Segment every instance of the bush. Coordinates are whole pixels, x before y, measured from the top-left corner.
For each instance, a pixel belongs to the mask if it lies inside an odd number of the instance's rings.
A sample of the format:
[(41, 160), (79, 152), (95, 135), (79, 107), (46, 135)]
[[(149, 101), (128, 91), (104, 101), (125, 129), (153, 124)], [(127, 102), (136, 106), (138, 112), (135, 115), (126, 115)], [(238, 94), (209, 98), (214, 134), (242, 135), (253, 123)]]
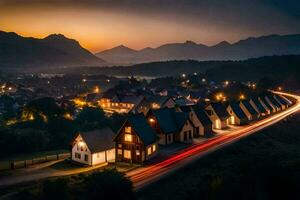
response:
[(86, 185), (86, 191), (89, 198), (87, 198), (93, 200), (104, 199), (120, 199), (124, 200), (135, 199), (134, 195), (132, 191), (132, 182), (121, 173), (116, 170), (105, 170), (102, 172), (96, 172), (87, 177), (85, 181)]

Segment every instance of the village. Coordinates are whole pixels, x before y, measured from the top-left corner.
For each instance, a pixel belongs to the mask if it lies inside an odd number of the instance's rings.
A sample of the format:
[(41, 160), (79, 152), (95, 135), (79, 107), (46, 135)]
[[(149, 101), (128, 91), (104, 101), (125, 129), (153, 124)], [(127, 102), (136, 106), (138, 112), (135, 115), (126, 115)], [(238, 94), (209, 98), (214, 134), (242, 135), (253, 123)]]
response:
[[(63, 114), (64, 118), (71, 121), (77, 118), (82, 109), (89, 107), (103, 110), (107, 118), (117, 115), (122, 116), (119, 127), (110, 127), (105, 124), (99, 127), (76, 131), (71, 142), (70, 153), (65, 151), (54, 159), (61, 159), (70, 158), (75, 163), (85, 166), (94, 166), (117, 162), (141, 165), (154, 162), (175, 153), (179, 150), (193, 144), (202, 142), (219, 135), (228, 133), (236, 127), (240, 127), (250, 124), (284, 110), (294, 104), (294, 100), (290, 98), (263, 90), (258, 91), (257, 84), (252, 82), (242, 83), (228, 80), (221, 82), (208, 81), (206, 76), (195, 74), (182, 74), (177, 77), (160, 78), (149, 81), (143, 80), (133, 77), (124, 78), (118, 82), (116, 78), (100, 76), (101, 81), (95, 81), (95, 76), (73, 77), (71, 82), (78, 82), (69, 85), (70, 89), (64, 85), (63, 91), (54, 84), (57, 93), (54, 98), (57, 105), (74, 109)], [(17, 99), (21, 96), (20, 92), (24, 91), (25, 85), (30, 85), (32, 76), (17, 79), (24, 80), (21, 88), (15, 84), (3, 84), (1, 93), (13, 99)], [(43, 91), (47, 91), (45, 87), (49, 87), (48, 92), (52, 91), (50, 82), (61, 82), (64, 77), (60, 75), (49, 76), (40, 75), (33, 78), (40, 80)], [(30, 108), (21, 111), (22, 115), (21, 121), (32, 121), (39, 116), (47, 124), (48, 118), (45, 113), (36, 113)], [(45, 158), (35, 162), (11, 160), (6, 168), (15, 169), (54, 160)], [(19, 121), (15, 116), (6, 122), (7, 126), (12, 126)], [(13, 109), (23, 108), (16, 102), (11, 104)], [(98, 84), (110, 84), (112, 79), (115, 84), (101, 88)], [(2, 97), (2, 109), (8, 109)], [(42, 90), (31, 88), (32, 93)], [(232, 95), (225, 95), (233, 91)], [(42, 93), (38, 98), (44, 97)], [(25, 105), (31, 100), (26, 100)], [(283, 89), (278, 86), (278, 90)], [(35, 94), (32, 98), (37, 98)]]

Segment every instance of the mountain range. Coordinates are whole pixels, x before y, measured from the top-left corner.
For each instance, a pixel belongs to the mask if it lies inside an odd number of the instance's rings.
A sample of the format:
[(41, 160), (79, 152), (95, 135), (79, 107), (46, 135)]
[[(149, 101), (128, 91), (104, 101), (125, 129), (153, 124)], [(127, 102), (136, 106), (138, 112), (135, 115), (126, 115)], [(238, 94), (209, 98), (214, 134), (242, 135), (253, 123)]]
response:
[(209, 46), (201, 44), (198, 44), (192, 41), (187, 41), (183, 43), (175, 43), (167, 44), (154, 48), (147, 47), (141, 50), (134, 50), (122, 45), (94, 54), (99, 58), (103, 59), (107, 62), (113, 64), (127, 65), (132, 64), (149, 62), (173, 60), (186, 60), (191, 59), (200, 61), (207, 60), (242, 60), (250, 58), (255, 58), (263, 56), (284, 55), (300, 54), (300, 34), (296, 34), (294, 35), (272, 35), (257, 37), (251, 37), (231, 44), (226, 41), (221, 42), (213, 46)]
[(87, 50), (85, 49), (75, 40), (67, 38), (63, 35), (59, 34), (53, 34), (46, 37), (42, 39), (38, 39), (29, 37), (23, 37), (15, 33), (11, 32), (6, 32), (0, 31), (0, 67), (37, 67), (41, 68), (45, 67), (86, 66), (96, 66), (103, 65), (105, 61), (97, 57)]

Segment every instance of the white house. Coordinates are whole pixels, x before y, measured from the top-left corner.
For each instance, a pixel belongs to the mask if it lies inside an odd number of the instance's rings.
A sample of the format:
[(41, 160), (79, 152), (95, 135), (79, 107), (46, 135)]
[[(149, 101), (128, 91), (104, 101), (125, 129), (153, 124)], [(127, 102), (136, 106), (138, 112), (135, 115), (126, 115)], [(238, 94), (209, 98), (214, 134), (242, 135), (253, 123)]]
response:
[(73, 161), (91, 166), (108, 162), (115, 162), (115, 146), (113, 140), (115, 135), (110, 128), (103, 128), (103, 129), (86, 132), (79, 132), (73, 141), (72, 152), (72, 159)]

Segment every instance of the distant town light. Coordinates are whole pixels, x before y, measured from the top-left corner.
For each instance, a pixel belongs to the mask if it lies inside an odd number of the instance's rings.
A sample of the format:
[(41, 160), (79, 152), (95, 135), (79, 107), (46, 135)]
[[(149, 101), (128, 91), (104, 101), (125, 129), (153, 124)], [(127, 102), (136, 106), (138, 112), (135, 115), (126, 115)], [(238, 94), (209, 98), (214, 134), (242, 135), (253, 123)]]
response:
[(87, 82), (87, 79), (84, 78), (83, 80), (82, 78), (82, 82)]
[(244, 100), (245, 99), (245, 95), (243, 94), (242, 93), (239, 97), (240, 100)]
[(94, 90), (92, 91), (95, 93), (100, 93), (100, 89), (99, 86), (95, 86)]
[(156, 121), (152, 118), (150, 118), (149, 121), (150, 123), (154, 123)]
[(196, 76), (197, 74), (195, 71), (194, 75)]
[(202, 78), (202, 81), (203, 83), (207, 81), (206, 80), (205, 78)]
[(107, 79), (106, 82), (109, 83), (110, 81), (110, 79)]
[(279, 91), (282, 91), (282, 87), (280, 85), (278, 88)]
[(182, 75), (182, 78), (186, 78), (186, 74), (184, 72)]
[(225, 85), (228, 86), (229, 85), (229, 81), (225, 81)]

